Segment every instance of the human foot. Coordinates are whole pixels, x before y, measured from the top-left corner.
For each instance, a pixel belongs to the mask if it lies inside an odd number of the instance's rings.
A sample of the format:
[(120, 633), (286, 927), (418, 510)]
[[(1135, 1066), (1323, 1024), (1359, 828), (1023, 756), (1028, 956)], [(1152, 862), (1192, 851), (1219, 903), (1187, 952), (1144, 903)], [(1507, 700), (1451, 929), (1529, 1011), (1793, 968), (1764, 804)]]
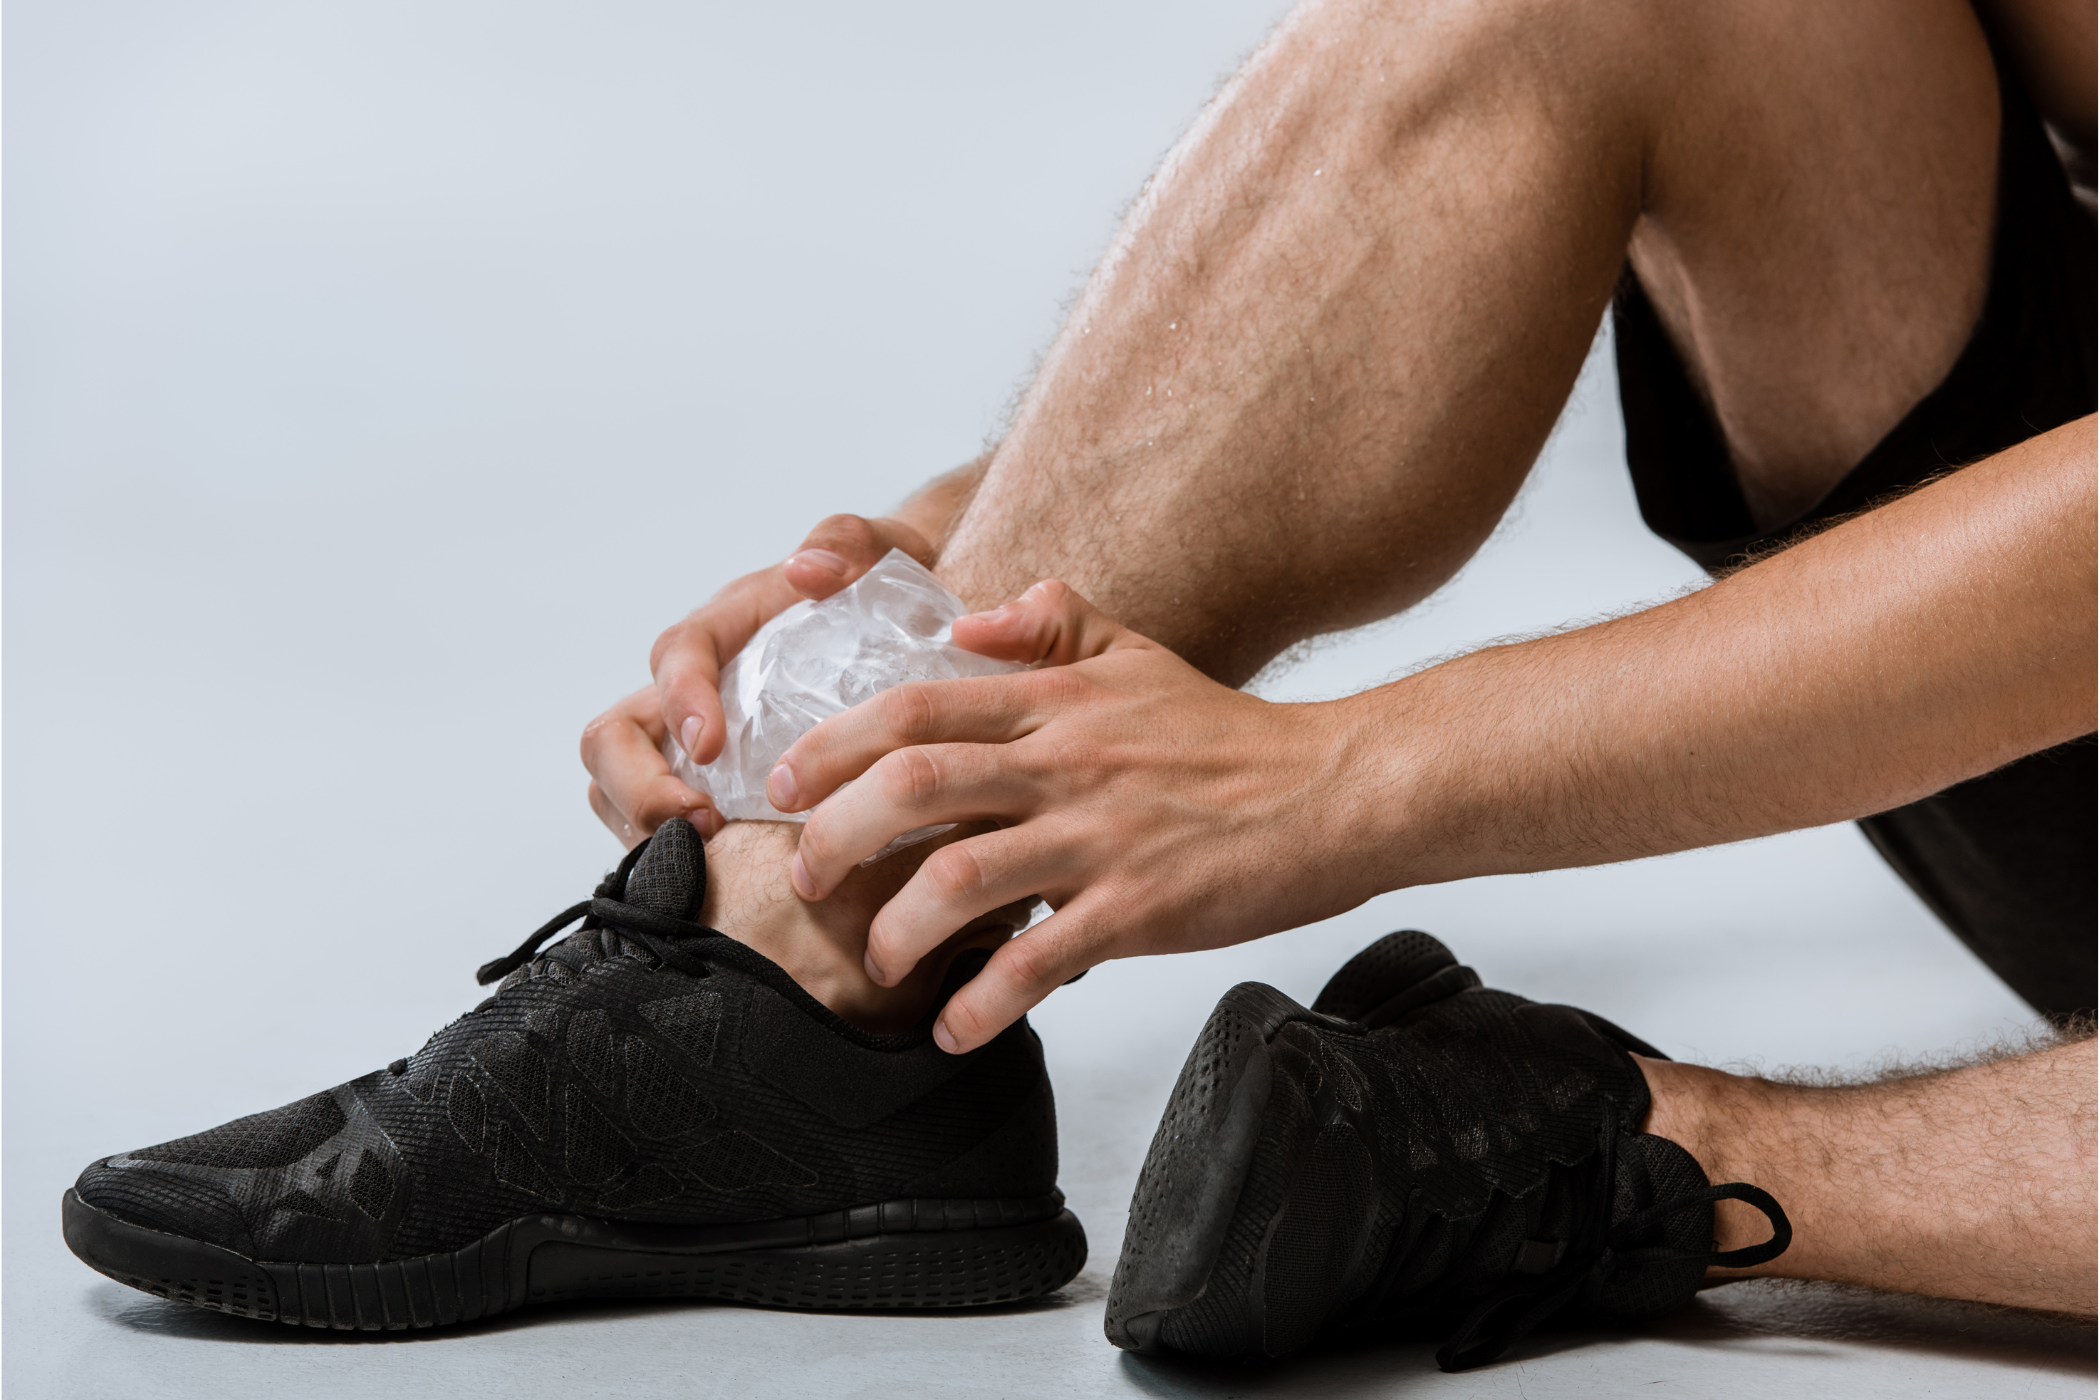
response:
[[(1388, 936), (1343, 967), (1309, 1010), (1263, 984), (1243, 984), (1225, 995), (1191, 1052), (1141, 1172), (1106, 1312), (1108, 1339), (1125, 1349), (1171, 1348), (1220, 1357), (1282, 1357), (1324, 1333), (1421, 1328), (1446, 1339), (1437, 1361), (1449, 1371), (1489, 1362), (1540, 1322), (1569, 1308), (1612, 1319), (1652, 1316), (1690, 1299), (1710, 1263), (1752, 1264), (1784, 1250), (1789, 1230), (1777, 1203), (1753, 1186), (1709, 1186), (1696, 1161), (1673, 1142), (1637, 1131), (1648, 1110), (1648, 1089), (1629, 1052), (1658, 1053), (1595, 1015), (1488, 990), (1433, 937), (1411, 931)], [(1756, 1203), (1777, 1231), (1769, 1242), (1719, 1257), (1712, 1250), (1713, 1201), (1725, 1197)]]
[(1024, 1022), (968, 1056), (941, 1052), (923, 1024), (903, 1034), (875, 1035), (839, 1021), (766, 957), (693, 921), (706, 892), (702, 844), (690, 825), (673, 819), (599, 887), (586, 927), (538, 956), (504, 958), (484, 969), (498, 992), (433, 1037), (416, 1055), (319, 1095), (194, 1136), (92, 1163), (63, 1200), (64, 1237), (78, 1257), (114, 1279), (163, 1297), (245, 1316), (340, 1329), (399, 1329), (473, 1320), (533, 1302), (576, 1297), (687, 1296), (815, 1309), (950, 1307), (1022, 1299), (1061, 1287), (1085, 1261), (1084, 1234), (1057, 1191), (1054, 1107), (1037, 1040)]

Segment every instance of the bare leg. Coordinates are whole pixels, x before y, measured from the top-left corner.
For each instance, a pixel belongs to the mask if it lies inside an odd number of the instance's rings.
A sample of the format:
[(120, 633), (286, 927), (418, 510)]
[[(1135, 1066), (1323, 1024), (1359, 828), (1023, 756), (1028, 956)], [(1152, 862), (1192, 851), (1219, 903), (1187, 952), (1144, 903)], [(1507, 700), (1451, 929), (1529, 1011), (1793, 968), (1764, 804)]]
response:
[(730, 823), (707, 843), (708, 889), (701, 921), (765, 953), (820, 1002), (847, 1021), (873, 1031), (897, 1031), (913, 1025), (932, 1009), (943, 978), (955, 954), (972, 947), (995, 948), (1026, 923), (1032, 901), (1001, 909), (971, 923), (897, 985), (885, 988), (870, 979), (865, 968), (866, 935), (876, 911), (904, 884), (930, 852), (975, 830), (967, 827), (907, 849), (854, 874), (827, 899), (807, 902), (793, 891), (787, 872), (802, 827), (791, 823), (742, 821)]
[(1231, 82), (1156, 175), (1047, 357), (1012, 427), (959, 518), (947, 490), (929, 495), (918, 522), (941, 542), (940, 573), (973, 603), (1004, 602), (1041, 577), (1060, 577), (1119, 619), (1235, 685), (1300, 638), (1386, 616), (1424, 597), (1463, 564), (1504, 511), (1555, 421), (1629, 255), (1723, 424), (1754, 504), (1769, 514), (1833, 482), (1952, 366), (1983, 302), (1994, 190), (1998, 92), (1985, 37), (1965, 0), (1715, 0), (1711, 3), (1525, 0), (1318, 0), (1301, 8)]
[[(1749, 1270), (1714, 1270), (1714, 1278), (1761, 1275), (1815, 1279), (2093, 1316), (2095, 1309), (2096, 1054), (2092, 1038), (2041, 1051), (1947, 1072), (1841, 1087), (1792, 1086), (1673, 1062), (1641, 1060), (1655, 1105), (1645, 1130), (1678, 1142), (1698, 1159), (1711, 1180), (1757, 1182), (1783, 1203), (1795, 1227), (1793, 1245), (1772, 1264)], [(1722, 1201), (1715, 1220), (1720, 1249), (1736, 1248), (1766, 1238), (1764, 1219), (1748, 1206)]]
[[(1629, 256), (1717, 409), (1758, 503), (1772, 509), (1842, 471), (1951, 365), (1982, 304), (1998, 126), (1995, 81), (1984, 37), (1966, 0), (1722, 0), (1687, 6), (1668, 0), (1312, 0), (1247, 64), (1169, 157), (1092, 279), (995, 455), (933, 485), (903, 511), (937, 545), (942, 576), (973, 603), (1001, 603), (1042, 577), (1062, 577), (1111, 614), (1235, 685), (1299, 639), (1392, 614), (1438, 588), (1485, 539), (1517, 490), (1563, 403)], [(808, 974), (847, 997), (855, 958), (837, 959), (839, 918), (814, 938)], [(765, 887), (723, 924), (787, 917)], [(794, 967), (784, 921), (766, 946)], [(745, 864), (770, 879), (778, 863), (756, 853)]]

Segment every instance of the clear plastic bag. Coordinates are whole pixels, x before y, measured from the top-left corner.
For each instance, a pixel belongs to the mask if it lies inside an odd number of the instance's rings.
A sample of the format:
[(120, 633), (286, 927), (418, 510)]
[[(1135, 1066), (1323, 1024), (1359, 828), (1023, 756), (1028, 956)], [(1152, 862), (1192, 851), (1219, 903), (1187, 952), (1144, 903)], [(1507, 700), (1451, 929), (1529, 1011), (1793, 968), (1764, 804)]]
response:
[[(803, 822), (808, 814), (781, 813), (765, 797), (766, 778), (790, 744), (821, 721), (904, 682), (1006, 674), (1027, 668), (963, 651), (950, 641), (950, 626), (969, 609), (929, 571), (902, 551), (892, 550), (855, 583), (828, 599), (796, 603), (765, 624), (724, 669), (719, 681), (727, 735), (720, 757), (703, 767), (695, 765), (672, 735), (662, 748), (675, 776), (709, 797), (724, 818)], [(952, 828), (946, 824), (907, 831), (864, 865)]]

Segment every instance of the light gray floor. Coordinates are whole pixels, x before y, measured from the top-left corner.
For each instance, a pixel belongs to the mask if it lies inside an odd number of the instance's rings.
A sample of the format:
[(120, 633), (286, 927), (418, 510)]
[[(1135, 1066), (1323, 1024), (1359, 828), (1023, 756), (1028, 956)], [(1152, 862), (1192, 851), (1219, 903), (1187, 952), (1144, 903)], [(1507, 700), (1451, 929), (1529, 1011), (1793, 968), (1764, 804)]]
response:
[[(56, 1197), (85, 1161), (285, 1101), (403, 1054), (475, 998), (470, 972), (583, 890), (615, 853), (583, 809), (573, 736), (592, 712), (639, 680), (653, 632), (732, 575), (785, 552), (817, 513), (883, 507), (930, 471), (971, 455), (1146, 167), (1275, 9), (1266, 4), (859, 7), (103, 4), (28, 0), (9, 9), (7, 88), (5, 1383), (18, 1396), (709, 1395), (2091, 1395), (2093, 1330), (1836, 1290), (1737, 1287), (1640, 1336), (1537, 1338), (1501, 1367), (1448, 1379), (1416, 1348), (1343, 1353), (1252, 1374), (1120, 1357), (1100, 1340), (1100, 1307), (1133, 1175), (1181, 1056), (1219, 992), (1252, 976), (1305, 998), (1357, 946), (1405, 923), (1435, 929), (1500, 986), (1591, 1006), (1687, 1058), (1859, 1069), (2017, 1040), (2030, 1020), (1843, 828), (1623, 867), (1401, 892), (1331, 922), (1233, 951), (1103, 968), (1038, 1013), (1062, 1101), (1063, 1182), (1095, 1246), (1081, 1279), (1041, 1306), (975, 1316), (822, 1318), (693, 1305), (554, 1309), (442, 1335), (340, 1339), (176, 1309), (98, 1278), (62, 1250)], [(1513, 520), (1454, 589), (1409, 620), (1331, 648), (1266, 686), (1276, 697), (1339, 694), (1461, 646), (1658, 597), (1693, 581), (1690, 567), (1641, 532), (1623, 476), (1608, 365), (1598, 360)]]

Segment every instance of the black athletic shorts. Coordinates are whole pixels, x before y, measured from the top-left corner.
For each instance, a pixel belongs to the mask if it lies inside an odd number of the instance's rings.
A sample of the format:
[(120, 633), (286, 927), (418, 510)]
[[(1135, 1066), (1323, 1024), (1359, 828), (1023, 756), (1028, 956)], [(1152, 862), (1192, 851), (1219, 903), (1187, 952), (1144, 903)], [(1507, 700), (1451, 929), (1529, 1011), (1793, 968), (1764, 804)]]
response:
[[(1817, 524), (1844, 516), (2095, 410), (2095, 231), (2093, 217), (2072, 195), (2067, 177), (2015, 74), (2002, 58), (1998, 65), (2003, 115), (1991, 282), (1980, 321), (1951, 372), (1815, 506), (1782, 526), (1760, 531), (1753, 524), (1722, 438), (1629, 266), (1612, 310), (1627, 456), (1644, 519), (1651, 529), (1712, 571), (1722, 569)], [(2093, 1010), (2096, 984), (2096, 746), (2089, 735), (1860, 823), (1873, 844), (1934, 913), (2018, 994), (2053, 1019)]]

